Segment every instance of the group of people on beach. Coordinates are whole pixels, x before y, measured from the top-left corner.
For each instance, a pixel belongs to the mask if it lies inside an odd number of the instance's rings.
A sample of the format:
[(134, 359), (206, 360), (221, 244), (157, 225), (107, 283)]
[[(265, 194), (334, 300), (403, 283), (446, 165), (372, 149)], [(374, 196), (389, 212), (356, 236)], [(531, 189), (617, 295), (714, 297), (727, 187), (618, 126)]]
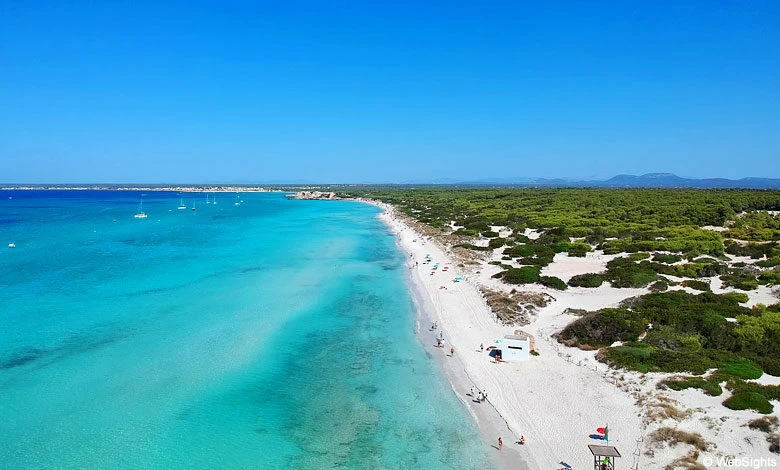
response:
[(477, 403), (482, 403), (482, 402), (487, 400), (487, 393), (484, 391), (480, 390), (477, 388), (472, 386), (470, 392), (471, 396), (476, 399)]

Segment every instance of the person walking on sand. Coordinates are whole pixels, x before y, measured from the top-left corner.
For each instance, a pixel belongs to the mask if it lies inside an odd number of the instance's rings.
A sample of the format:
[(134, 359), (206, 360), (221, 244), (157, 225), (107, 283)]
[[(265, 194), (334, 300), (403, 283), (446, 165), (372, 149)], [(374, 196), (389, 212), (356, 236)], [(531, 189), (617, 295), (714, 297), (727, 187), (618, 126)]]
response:
[(451, 347), (451, 352), (450, 356), (453, 357), (454, 357), (454, 347)]
[(498, 450), (501, 451), (503, 446), (503, 441), (501, 437), (498, 437)]

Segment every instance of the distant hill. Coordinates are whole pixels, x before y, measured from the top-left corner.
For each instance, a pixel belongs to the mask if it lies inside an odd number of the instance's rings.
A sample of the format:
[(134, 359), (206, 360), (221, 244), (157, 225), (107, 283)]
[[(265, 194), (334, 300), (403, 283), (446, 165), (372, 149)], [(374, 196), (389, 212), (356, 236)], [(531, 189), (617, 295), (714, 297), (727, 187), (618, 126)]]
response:
[(605, 180), (570, 180), (558, 178), (554, 179), (541, 178), (537, 179), (518, 178), (513, 180), (509, 178), (486, 179), (479, 181), (470, 182), (470, 184), (485, 185), (494, 184), (503, 185), (561, 187), (625, 187), (658, 188), (735, 188), (758, 189), (780, 189), (780, 179), (774, 178), (767, 178), (749, 177), (740, 179), (710, 178), (699, 179), (685, 178), (669, 173), (648, 173), (640, 176), (632, 175), (618, 175)]

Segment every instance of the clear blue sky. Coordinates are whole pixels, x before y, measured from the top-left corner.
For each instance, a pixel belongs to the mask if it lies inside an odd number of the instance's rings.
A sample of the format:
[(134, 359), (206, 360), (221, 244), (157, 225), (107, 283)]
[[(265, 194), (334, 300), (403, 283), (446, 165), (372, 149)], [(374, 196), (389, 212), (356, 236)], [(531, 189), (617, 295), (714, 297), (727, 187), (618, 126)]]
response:
[(671, 172), (690, 177), (780, 176), (780, 1), (510, 2), (250, 2), (180, 3), (24, 1), (6, 0), (0, 6), (0, 182), (250, 182), (304, 180), (323, 182), (397, 182), (428, 179), (470, 180), (491, 177), (607, 177), (618, 173)]

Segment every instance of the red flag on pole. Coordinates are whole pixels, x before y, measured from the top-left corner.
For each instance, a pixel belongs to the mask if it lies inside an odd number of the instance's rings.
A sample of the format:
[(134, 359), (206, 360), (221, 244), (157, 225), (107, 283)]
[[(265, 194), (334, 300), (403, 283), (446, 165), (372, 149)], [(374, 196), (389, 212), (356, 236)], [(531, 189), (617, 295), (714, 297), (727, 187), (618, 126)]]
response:
[(606, 430), (605, 426), (600, 428), (597, 428), (597, 433), (601, 434), (605, 434)]

